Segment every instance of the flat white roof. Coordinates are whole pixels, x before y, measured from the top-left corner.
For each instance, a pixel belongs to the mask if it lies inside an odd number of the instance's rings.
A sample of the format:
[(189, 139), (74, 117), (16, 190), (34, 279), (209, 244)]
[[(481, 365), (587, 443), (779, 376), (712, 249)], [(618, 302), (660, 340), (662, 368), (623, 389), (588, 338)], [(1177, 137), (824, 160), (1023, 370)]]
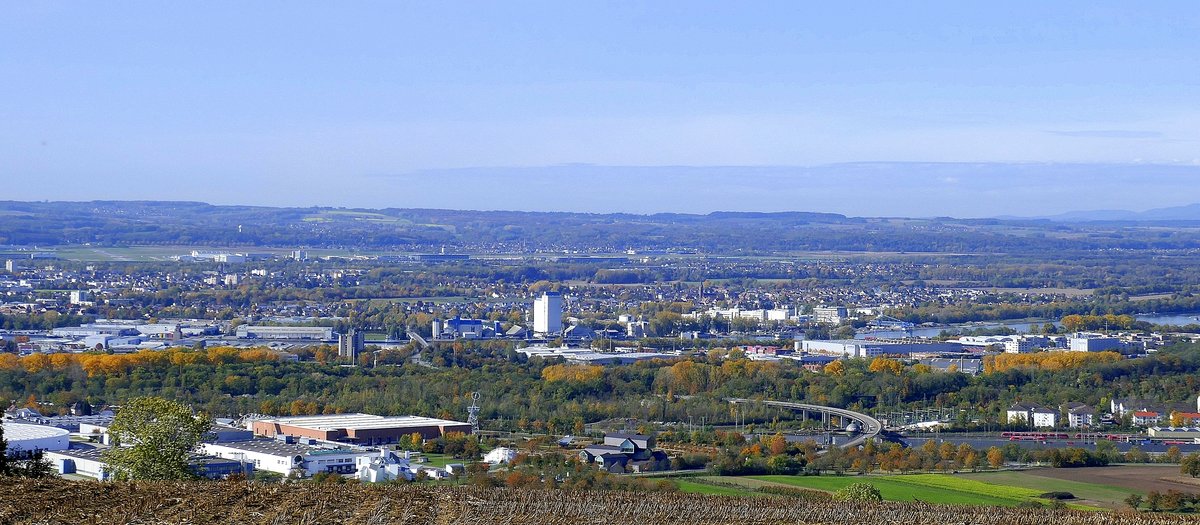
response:
[(256, 325), (243, 325), (238, 328), (244, 328), (248, 330), (261, 331), (332, 331), (333, 327), (296, 326), (288, 325), (278, 326), (268, 325), (264, 326)]
[(326, 431), (342, 429), (370, 429), (450, 425), (467, 425), (463, 422), (418, 416), (392, 416), (388, 417), (361, 413), (340, 414), (288, 417), (265, 419), (261, 421)]
[(653, 352), (604, 353), (594, 352), (580, 352), (572, 354), (564, 354), (569, 359), (592, 360), (601, 360), (618, 358), (627, 359), (675, 358), (680, 356)]
[(616, 357), (633, 358), (644, 358), (657, 356), (668, 357), (678, 357), (677, 355), (654, 352), (607, 352), (603, 353), (587, 348), (558, 348), (536, 347), (517, 348), (516, 351), (530, 356), (536, 356), (563, 357), (568, 359), (577, 358), (586, 358), (590, 359), (599, 358), (612, 358)]
[(42, 425), (18, 423), (3, 421), (4, 438), (11, 443), (18, 441), (32, 440), (48, 438), (69, 436), (70, 432), (64, 429)]

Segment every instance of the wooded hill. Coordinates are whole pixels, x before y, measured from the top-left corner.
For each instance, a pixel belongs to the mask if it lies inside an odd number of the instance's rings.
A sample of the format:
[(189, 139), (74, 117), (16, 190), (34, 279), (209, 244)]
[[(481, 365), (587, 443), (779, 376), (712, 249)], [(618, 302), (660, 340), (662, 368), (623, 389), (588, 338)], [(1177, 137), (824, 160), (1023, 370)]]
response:
[(715, 212), (704, 215), (670, 213), (649, 215), (405, 209), (285, 208), (211, 205), (197, 202), (126, 201), (30, 202), (0, 201), (0, 245), (171, 245), (307, 247), (344, 247), (421, 250), (444, 246), (460, 248), (518, 252), (567, 249), (598, 252), (626, 250), (693, 250), (708, 253), (764, 253), (814, 250), (971, 253), (993, 252), (1038, 254), (1098, 250), (1188, 250), (1200, 244), (1200, 221), (1067, 223), (1045, 220), (857, 218), (825, 213), (789, 212), (773, 213)]

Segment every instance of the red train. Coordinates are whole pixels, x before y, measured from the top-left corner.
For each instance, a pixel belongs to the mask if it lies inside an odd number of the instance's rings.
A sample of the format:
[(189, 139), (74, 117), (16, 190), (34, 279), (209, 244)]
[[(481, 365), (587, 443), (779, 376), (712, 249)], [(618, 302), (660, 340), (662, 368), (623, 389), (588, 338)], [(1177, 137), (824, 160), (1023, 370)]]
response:
[(1061, 440), (1078, 440), (1087, 441), (1104, 440), (1126, 442), (1145, 439), (1144, 437), (1128, 434), (1076, 433), (1072, 434), (1057, 432), (1002, 432), (1001, 436), (1007, 438), (1011, 441), (1038, 441)]

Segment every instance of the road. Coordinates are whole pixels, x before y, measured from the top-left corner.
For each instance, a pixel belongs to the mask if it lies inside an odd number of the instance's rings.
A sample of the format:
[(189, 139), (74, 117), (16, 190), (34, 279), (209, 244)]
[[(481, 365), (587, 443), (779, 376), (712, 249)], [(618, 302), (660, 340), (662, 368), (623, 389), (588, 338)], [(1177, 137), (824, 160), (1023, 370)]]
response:
[(880, 421), (868, 415), (844, 409), (818, 405), (790, 402), (766, 400), (755, 400), (740, 398), (729, 398), (728, 401), (732, 403), (759, 403), (764, 405), (803, 411), (819, 412), (840, 417), (844, 420), (852, 420), (860, 425), (860, 434), (856, 437), (838, 445), (844, 449), (857, 447), (863, 444), (869, 439), (875, 438), (882, 432), (883, 428)]

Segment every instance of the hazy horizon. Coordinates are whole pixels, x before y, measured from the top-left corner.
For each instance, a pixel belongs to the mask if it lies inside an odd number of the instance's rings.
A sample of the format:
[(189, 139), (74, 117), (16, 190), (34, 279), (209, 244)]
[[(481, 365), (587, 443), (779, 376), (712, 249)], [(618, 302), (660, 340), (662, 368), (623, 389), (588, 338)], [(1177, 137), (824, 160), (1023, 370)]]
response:
[(1200, 175), (1200, 12), (1184, 1), (1141, 4), (1074, 2), (969, 5), (951, 2), (836, 6), (770, 2), (741, 3), (671, 2), (636, 4), (525, 2), (494, 4), (290, 3), (287, 8), (228, 2), (187, 5), (135, 1), (115, 5), (61, 2), (11, 3), (0, 8), (0, 92), (0, 197), (17, 200), (151, 199), (282, 206), (407, 207), (649, 213), (674, 212), (812, 210), (862, 216), (950, 216), (1043, 215), (1090, 209), (1146, 210), (1200, 201), (1187, 179)]
[[(605, 166), (581, 164), (519, 168), (466, 168), (372, 175), (363, 184), (392, 189), (371, 199), (297, 198), (294, 187), (282, 187), (271, 195), (248, 196), (241, 199), (204, 198), (202, 189), (188, 198), (160, 198), (152, 191), (142, 194), (122, 190), (121, 195), (104, 195), (88, 190), (72, 198), (36, 199), (10, 199), (77, 201), (107, 200), (194, 201), (217, 205), (358, 208), (422, 208), (460, 210), (653, 214), (657, 213), (766, 212), (806, 212), (833, 213), (856, 217), (926, 217), (947, 216), (959, 218), (1044, 217), (1066, 213), (1108, 210), (1138, 212), (1200, 203), (1193, 184), (1200, 179), (1200, 166), (1013, 163), (905, 163), (865, 162), (812, 166)], [(1128, 187), (1138, 187), (1138, 193), (1127, 192)]]

